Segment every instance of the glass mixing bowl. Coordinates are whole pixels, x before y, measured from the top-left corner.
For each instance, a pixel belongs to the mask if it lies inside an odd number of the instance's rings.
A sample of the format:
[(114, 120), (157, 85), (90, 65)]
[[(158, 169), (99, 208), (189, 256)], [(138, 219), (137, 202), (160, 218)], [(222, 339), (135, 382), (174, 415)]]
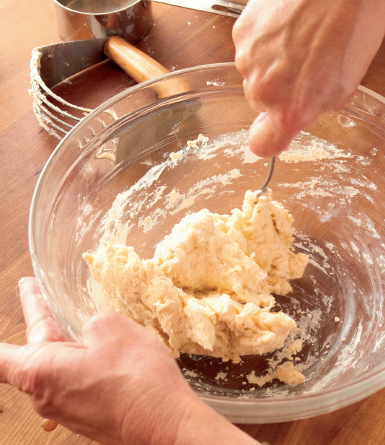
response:
[[(94, 251), (102, 236), (132, 245), (143, 259), (152, 257), (156, 245), (186, 213), (204, 208), (223, 214), (241, 206), (245, 190), (258, 188), (266, 174), (267, 162), (247, 151), (247, 130), (257, 115), (250, 110), (243, 93), (242, 78), (232, 64), (218, 64), (182, 70), (134, 87), (111, 99), (81, 121), (59, 145), (42, 172), (33, 197), (29, 226), (30, 247), (35, 274), (55, 318), (69, 340), (81, 341), (81, 331), (84, 321), (102, 307), (89, 296), (89, 270), (82, 258), (83, 252)], [(182, 355), (178, 361), (182, 372), (202, 399), (233, 422), (246, 423), (282, 422), (322, 414), (358, 401), (385, 386), (385, 341), (383, 292), (385, 280), (384, 205), (385, 183), (384, 179), (385, 99), (361, 86), (346, 107), (323, 115), (295, 139), (289, 150), (278, 159), (270, 185), (275, 199), (283, 203), (294, 217), (295, 250), (309, 254), (310, 260), (303, 278), (292, 281), (293, 292), (286, 296), (276, 296), (278, 309), (282, 309), (295, 319), (305, 340), (303, 349), (295, 358), (295, 363), (302, 368), (307, 380), (302, 384), (291, 387), (275, 381), (261, 388), (249, 383), (246, 377), (253, 369), (259, 375), (266, 373), (267, 360), (275, 356), (247, 356), (239, 365), (207, 357)]]

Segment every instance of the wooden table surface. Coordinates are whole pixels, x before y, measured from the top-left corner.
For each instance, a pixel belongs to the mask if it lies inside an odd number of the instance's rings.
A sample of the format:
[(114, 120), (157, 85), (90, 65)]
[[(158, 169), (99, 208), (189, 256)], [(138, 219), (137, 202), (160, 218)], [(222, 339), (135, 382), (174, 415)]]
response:
[[(39, 126), (33, 113), (29, 93), (29, 65), (31, 50), (36, 47), (60, 41), (56, 28), (50, 0), (0, 0), (0, 27), (3, 31), (0, 53), (0, 120), (1, 186), (0, 212), (1, 242), (0, 260), (1, 268), (0, 341), (22, 345), (25, 341), (25, 325), (16, 289), (18, 280), (24, 276), (33, 274), (28, 246), (28, 214), (34, 188), (42, 168), (57, 144), (57, 140), (48, 134)], [(203, 64), (233, 61), (235, 52), (231, 37), (231, 30), (235, 19), (153, 3), (154, 25), (146, 38), (137, 45), (141, 49), (156, 59), (171, 71)], [(266, 441), (274, 445), (290, 444), (321, 445), (342, 445), (385, 444), (385, 388), (370, 397), (342, 410), (310, 419), (286, 423), (263, 425), (238, 425), (246, 432), (260, 441)], [(41, 419), (34, 412), (28, 397), (12, 387), (0, 385), (0, 445), (89, 444), (93, 442), (60, 426), (53, 432), (47, 433), (41, 427)], [(107, 63), (94, 74), (92, 80), (81, 80), (74, 88), (94, 90), (95, 94), (89, 94), (85, 106), (94, 106), (133, 84), (132, 80), (111, 63)], [(385, 96), (385, 42), (381, 48), (362, 82), (365, 86)], [(69, 96), (79, 94), (78, 90), (68, 92)]]

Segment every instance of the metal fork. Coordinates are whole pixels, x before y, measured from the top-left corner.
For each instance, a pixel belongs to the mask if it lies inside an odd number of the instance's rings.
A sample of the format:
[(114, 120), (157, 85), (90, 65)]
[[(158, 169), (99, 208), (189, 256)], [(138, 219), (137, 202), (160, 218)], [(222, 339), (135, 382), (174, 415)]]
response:
[(267, 174), (262, 184), (257, 191), (258, 194), (265, 193), (267, 189), (269, 183), (273, 174), (275, 162), (275, 157), (272, 157), (269, 159), (268, 170)]

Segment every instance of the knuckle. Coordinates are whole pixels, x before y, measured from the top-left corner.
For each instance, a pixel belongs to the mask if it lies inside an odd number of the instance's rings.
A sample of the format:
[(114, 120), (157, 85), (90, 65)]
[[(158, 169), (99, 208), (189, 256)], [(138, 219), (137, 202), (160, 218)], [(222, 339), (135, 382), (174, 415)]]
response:
[(235, 58), (235, 65), (237, 70), (244, 76), (246, 75), (247, 71), (247, 56), (244, 50), (237, 48)]
[(19, 369), (15, 370), (13, 377), (20, 390), (30, 395), (37, 400), (49, 400), (51, 392), (50, 389), (50, 380), (49, 375), (50, 363), (42, 357), (43, 352), (41, 346), (32, 347), (34, 348), (29, 347), (30, 353), (24, 357), (23, 364)]
[(283, 93), (286, 89), (284, 80), (279, 72), (267, 72), (256, 67), (248, 73), (246, 77), (251, 97), (254, 101), (262, 102), (270, 106), (279, 105), (283, 99)]
[(36, 397), (33, 397), (32, 403), (35, 410), (39, 415), (43, 417), (48, 418), (52, 415), (52, 413), (56, 411), (54, 401), (52, 397), (45, 397), (37, 399)]
[(314, 122), (317, 118), (323, 111), (317, 102), (312, 100), (304, 102), (293, 99), (291, 106), (281, 109), (277, 121), (281, 129), (286, 133), (299, 131)]
[(34, 398), (39, 399), (43, 398), (45, 391), (47, 380), (45, 379), (44, 372), (41, 368), (36, 369), (29, 369), (27, 372), (28, 377), (24, 380), (25, 388), (27, 390), (23, 391), (31, 394)]
[[(290, 110), (282, 113), (279, 120), (278, 119), (279, 127), (285, 133), (298, 130), (307, 125), (306, 120), (303, 113), (298, 110)], [(310, 124), (310, 119), (309, 122)]]
[(249, 98), (254, 102), (259, 103), (259, 102), (264, 103), (268, 103), (267, 99), (266, 101), (265, 87), (264, 83), (259, 81), (258, 73), (254, 72), (253, 75), (247, 76), (247, 89)]
[(239, 44), (244, 43), (244, 40), (248, 38), (248, 30), (246, 20), (244, 15), (241, 15), (235, 22), (232, 29), (232, 38), (236, 47)]
[(324, 107), (326, 108), (333, 109), (337, 109), (342, 107), (346, 105), (352, 98), (358, 86), (354, 84), (353, 86), (347, 86), (347, 85), (335, 92), (334, 97), (334, 102), (331, 107), (329, 103), (329, 107)]
[(239, 18), (235, 23), (232, 29), (232, 38), (234, 42), (234, 43), (236, 46), (239, 40), (240, 24), (241, 23)]

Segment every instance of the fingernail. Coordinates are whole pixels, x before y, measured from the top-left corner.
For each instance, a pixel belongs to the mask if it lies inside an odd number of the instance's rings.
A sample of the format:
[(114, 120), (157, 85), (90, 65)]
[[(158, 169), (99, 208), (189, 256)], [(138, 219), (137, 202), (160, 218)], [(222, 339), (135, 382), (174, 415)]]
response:
[(29, 277), (22, 277), (18, 282), (18, 288), (20, 294), (24, 289), (24, 292), (27, 288), (28, 289), (29, 282)]
[(18, 286), (20, 291), (23, 286), (27, 281), (27, 277), (22, 277), (18, 282)]

